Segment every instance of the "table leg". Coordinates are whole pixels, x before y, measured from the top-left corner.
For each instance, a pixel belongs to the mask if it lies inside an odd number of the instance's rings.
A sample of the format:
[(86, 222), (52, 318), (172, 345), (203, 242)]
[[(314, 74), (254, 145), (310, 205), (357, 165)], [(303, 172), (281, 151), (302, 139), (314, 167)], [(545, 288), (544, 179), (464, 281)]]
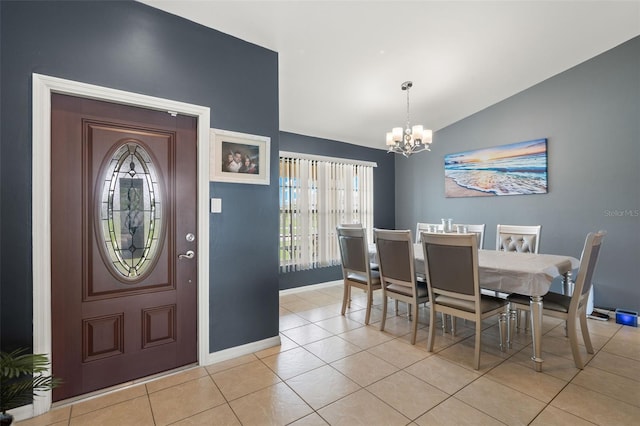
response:
[(538, 372), (542, 371), (542, 365), (543, 359), (541, 358), (542, 338), (542, 332), (543, 304), (541, 296), (531, 296), (530, 304), (531, 318), (531, 325), (533, 344), (533, 354), (532, 359), (535, 363), (535, 368)]
[(563, 290), (563, 294), (566, 295), (571, 296), (573, 293), (573, 283), (570, 278), (571, 276), (571, 271), (569, 271), (565, 273), (564, 272), (562, 280)]
[(509, 314), (507, 307), (507, 312), (499, 314), (499, 319), (498, 326), (499, 324), (500, 344), (500, 351), (505, 352), (507, 348), (507, 342), (509, 339), (508, 332), (509, 334), (508, 322)]

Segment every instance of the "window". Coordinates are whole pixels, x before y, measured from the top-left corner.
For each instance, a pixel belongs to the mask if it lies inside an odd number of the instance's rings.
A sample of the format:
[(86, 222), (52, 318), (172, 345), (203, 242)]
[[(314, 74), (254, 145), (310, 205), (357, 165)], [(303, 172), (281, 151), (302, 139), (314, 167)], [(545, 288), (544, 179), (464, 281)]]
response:
[(110, 265), (118, 277), (131, 281), (138, 280), (149, 271), (159, 253), (158, 249), (161, 245), (163, 229), (163, 201), (161, 195), (159, 177), (151, 157), (142, 145), (133, 140), (129, 140), (116, 151), (103, 171), (102, 197), (98, 209), (101, 227), (101, 251), (106, 265)]
[(340, 263), (340, 258), (335, 229), (341, 223), (361, 223), (367, 230), (372, 241), (373, 213), (373, 163), (291, 153), (281, 152), (279, 164), (280, 237), (279, 246), (280, 272), (287, 272), (336, 265)]

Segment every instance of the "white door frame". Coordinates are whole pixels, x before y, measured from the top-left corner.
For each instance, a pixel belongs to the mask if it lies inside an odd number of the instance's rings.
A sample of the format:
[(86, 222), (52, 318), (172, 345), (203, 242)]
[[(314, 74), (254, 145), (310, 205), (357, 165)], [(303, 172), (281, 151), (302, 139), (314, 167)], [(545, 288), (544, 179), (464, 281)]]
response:
[[(181, 114), (197, 117), (197, 199), (198, 225), (197, 248), (198, 272), (198, 364), (206, 365), (209, 354), (209, 145), (210, 108), (108, 88), (33, 73), (32, 87), (32, 235), (33, 297), (33, 352), (51, 355), (52, 330), (51, 325), (51, 204), (50, 194), (51, 158), (51, 93), (58, 93)], [(31, 406), (31, 416), (41, 415), (50, 409), (52, 401), (51, 391), (37, 398)]]

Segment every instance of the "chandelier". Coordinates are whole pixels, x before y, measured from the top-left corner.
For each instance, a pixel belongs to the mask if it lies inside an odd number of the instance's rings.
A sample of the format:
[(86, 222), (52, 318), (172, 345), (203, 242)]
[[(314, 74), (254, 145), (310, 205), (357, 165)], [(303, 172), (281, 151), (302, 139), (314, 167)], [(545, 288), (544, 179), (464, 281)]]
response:
[(432, 130), (426, 129), (421, 125), (410, 126), (409, 91), (413, 84), (410, 80), (401, 84), (401, 89), (407, 92), (407, 119), (405, 128), (399, 127), (393, 128), (391, 132), (387, 132), (386, 137), (386, 145), (389, 147), (387, 152), (391, 152), (401, 154), (407, 157), (414, 153), (425, 151), (430, 151), (430, 145), (432, 142)]

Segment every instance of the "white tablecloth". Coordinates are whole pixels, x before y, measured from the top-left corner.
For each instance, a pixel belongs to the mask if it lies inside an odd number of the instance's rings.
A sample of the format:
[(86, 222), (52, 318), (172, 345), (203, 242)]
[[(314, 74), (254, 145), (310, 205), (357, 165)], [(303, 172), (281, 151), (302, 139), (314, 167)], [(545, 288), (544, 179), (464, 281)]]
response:
[[(542, 254), (507, 252), (492, 250), (478, 250), (479, 276), (480, 284), (482, 288), (501, 291), (507, 293), (517, 293), (532, 296), (544, 296), (549, 290), (553, 279), (566, 273), (579, 266), (579, 260), (569, 256)], [(416, 273), (424, 275), (424, 258), (421, 244), (414, 244), (414, 255), (416, 263)], [(370, 244), (369, 250), (373, 260), (376, 256), (375, 244)]]

